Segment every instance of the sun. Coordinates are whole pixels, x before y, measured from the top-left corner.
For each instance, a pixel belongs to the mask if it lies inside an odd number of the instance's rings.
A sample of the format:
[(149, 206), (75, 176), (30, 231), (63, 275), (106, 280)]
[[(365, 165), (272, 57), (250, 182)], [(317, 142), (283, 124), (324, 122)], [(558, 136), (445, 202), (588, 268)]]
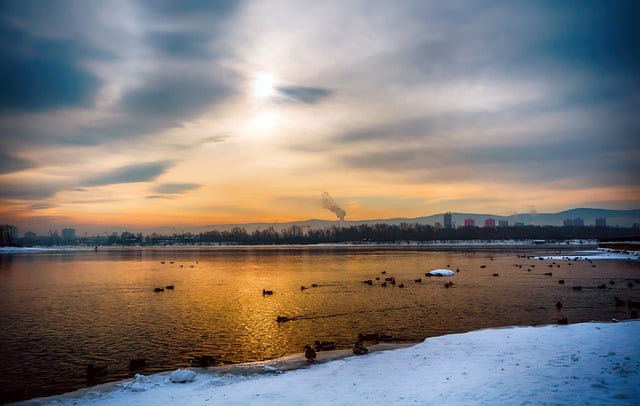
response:
[(276, 92), (275, 87), (275, 80), (272, 74), (265, 73), (261, 73), (256, 75), (253, 85), (253, 93), (254, 97), (259, 98), (269, 98), (273, 96)]

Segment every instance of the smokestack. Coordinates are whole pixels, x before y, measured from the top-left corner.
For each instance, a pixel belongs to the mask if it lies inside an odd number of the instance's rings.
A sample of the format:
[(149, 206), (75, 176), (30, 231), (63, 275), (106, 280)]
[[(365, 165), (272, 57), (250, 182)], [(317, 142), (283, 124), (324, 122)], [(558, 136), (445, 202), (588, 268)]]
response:
[(338, 218), (343, 222), (346, 215), (345, 210), (338, 206), (333, 199), (327, 192), (322, 193), (322, 207), (331, 211), (335, 213)]

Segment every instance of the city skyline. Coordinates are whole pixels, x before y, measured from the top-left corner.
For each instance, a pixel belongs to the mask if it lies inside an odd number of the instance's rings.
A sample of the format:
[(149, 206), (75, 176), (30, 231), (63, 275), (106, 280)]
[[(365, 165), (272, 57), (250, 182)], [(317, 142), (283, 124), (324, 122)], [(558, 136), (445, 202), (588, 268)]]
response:
[(281, 223), (308, 219), (345, 220), (420, 216), (448, 212), (482, 212), (505, 216), (517, 213), (556, 212), (576, 207), (635, 209), (640, 208), (639, 115), (640, 62), (636, 2), (455, 2), (317, 2), (295, 1), (186, 2), (152, 1), (58, 2), (8, 1), (0, 7), (3, 58), (0, 71), (0, 223), (14, 224), (24, 231), (68, 228), (100, 233), (108, 226), (136, 229), (159, 227), (186, 228), (212, 224)]
[(626, 229), (637, 229), (640, 224), (640, 209), (630, 210), (611, 210), (587, 208), (579, 208), (555, 213), (523, 213), (507, 216), (502, 216), (486, 213), (476, 213), (446, 212), (412, 218), (399, 218), (348, 220), (333, 220), (309, 219), (278, 223), (243, 223), (198, 225), (179, 229), (171, 226), (161, 226), (149, 228), (123, 227), (111, 226), (101, 230), (94, 231), (66, 225), (61, 229), (41, 229), (39, 233), (31, 229), (26, 230), (10, 224), (1, 225), (6, 232), (10, 228), (13, 239), (24, 237), (32, 238), (49, 236), (63, 240), (68, 240), (82, 236), (106, 236), (126, 233), (152, 235), (195, 235), (212, 231), (228, 231), (239, 229), (251, 233), (262, 230), (271, 230), (277, 232), (298, 228), (303, 232), (311, 230), (346, 228), (361, 225), (373, 226), (377, 225), (394, 226), (404, 226), (426, 225), (439, 229), (458, 229), (467, 227), (496, 228), (506, 228), (530, 226), (539, 227), (612, 227)]

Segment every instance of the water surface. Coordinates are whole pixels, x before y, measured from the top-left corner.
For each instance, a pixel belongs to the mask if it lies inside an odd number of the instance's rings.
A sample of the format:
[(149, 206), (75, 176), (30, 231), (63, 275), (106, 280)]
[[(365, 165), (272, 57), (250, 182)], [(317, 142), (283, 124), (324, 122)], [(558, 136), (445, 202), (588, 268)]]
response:
[[(319, 340), (336, 341), (339, 348), (350, 348), (358, 333), (375, 332), (394, 335), (398, 341), (422, 341), (425, 337), (497, 326), (550, 324), (565, 316), (572, 322), (630, 318), (627, 307), (615, 307), (614, 296), (640, 301), (640, 264), (626, 261), (542, 261), (520, 257), (539, 254), (571, 254), (574, 248), (546, 250), (517, 248), (488, 248), (436, 250), (422, 246), (328, 247), (140, 248), (0, 255), (0, 366), (2, 390), (24, 389), (28, 397), (60, 393), (95, 383), (86, 381), (85, 368), (89, 363), (110, 365), (106, 381), (127, 378), (129, 359), (147, 358), (147, 373), (186, 367), (194, 355), (210, 354), (226, 364), (265, 360), (303, 351), (304, 345)], [(427, 278), (424, 273), (441, 267), (459, 271), (454, 277)], [(397, 286), (382, 287), (385, 278), (393, 276)], [(286, 316), (292, 321), (277, 323), (277, 316)], [(152, 291), (173, 284), (175, 290)], [(273, 290), (273, 295), (262, 295), (262, 289)], [(556, 301), (564, 303), (561, 311), (555, 308)], [(443, 287), (448, 281), (454, 282), (451, 288)], [(361, 282), (372, 279), (373, 287)], [(583, 286), (580, 292), (572, 286)]]

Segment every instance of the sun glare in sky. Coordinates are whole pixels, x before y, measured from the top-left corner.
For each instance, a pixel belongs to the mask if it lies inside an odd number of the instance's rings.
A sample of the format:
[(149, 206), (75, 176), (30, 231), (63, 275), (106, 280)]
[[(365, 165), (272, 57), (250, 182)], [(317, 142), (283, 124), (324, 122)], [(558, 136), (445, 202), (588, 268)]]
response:
[(254, 97), (263, 99), (267, 99), (275, 95), (275, 79), (272, 74), (266, 73), (260, 73), (256, 75), (256, 77), (253, 86), (253, 93)]

